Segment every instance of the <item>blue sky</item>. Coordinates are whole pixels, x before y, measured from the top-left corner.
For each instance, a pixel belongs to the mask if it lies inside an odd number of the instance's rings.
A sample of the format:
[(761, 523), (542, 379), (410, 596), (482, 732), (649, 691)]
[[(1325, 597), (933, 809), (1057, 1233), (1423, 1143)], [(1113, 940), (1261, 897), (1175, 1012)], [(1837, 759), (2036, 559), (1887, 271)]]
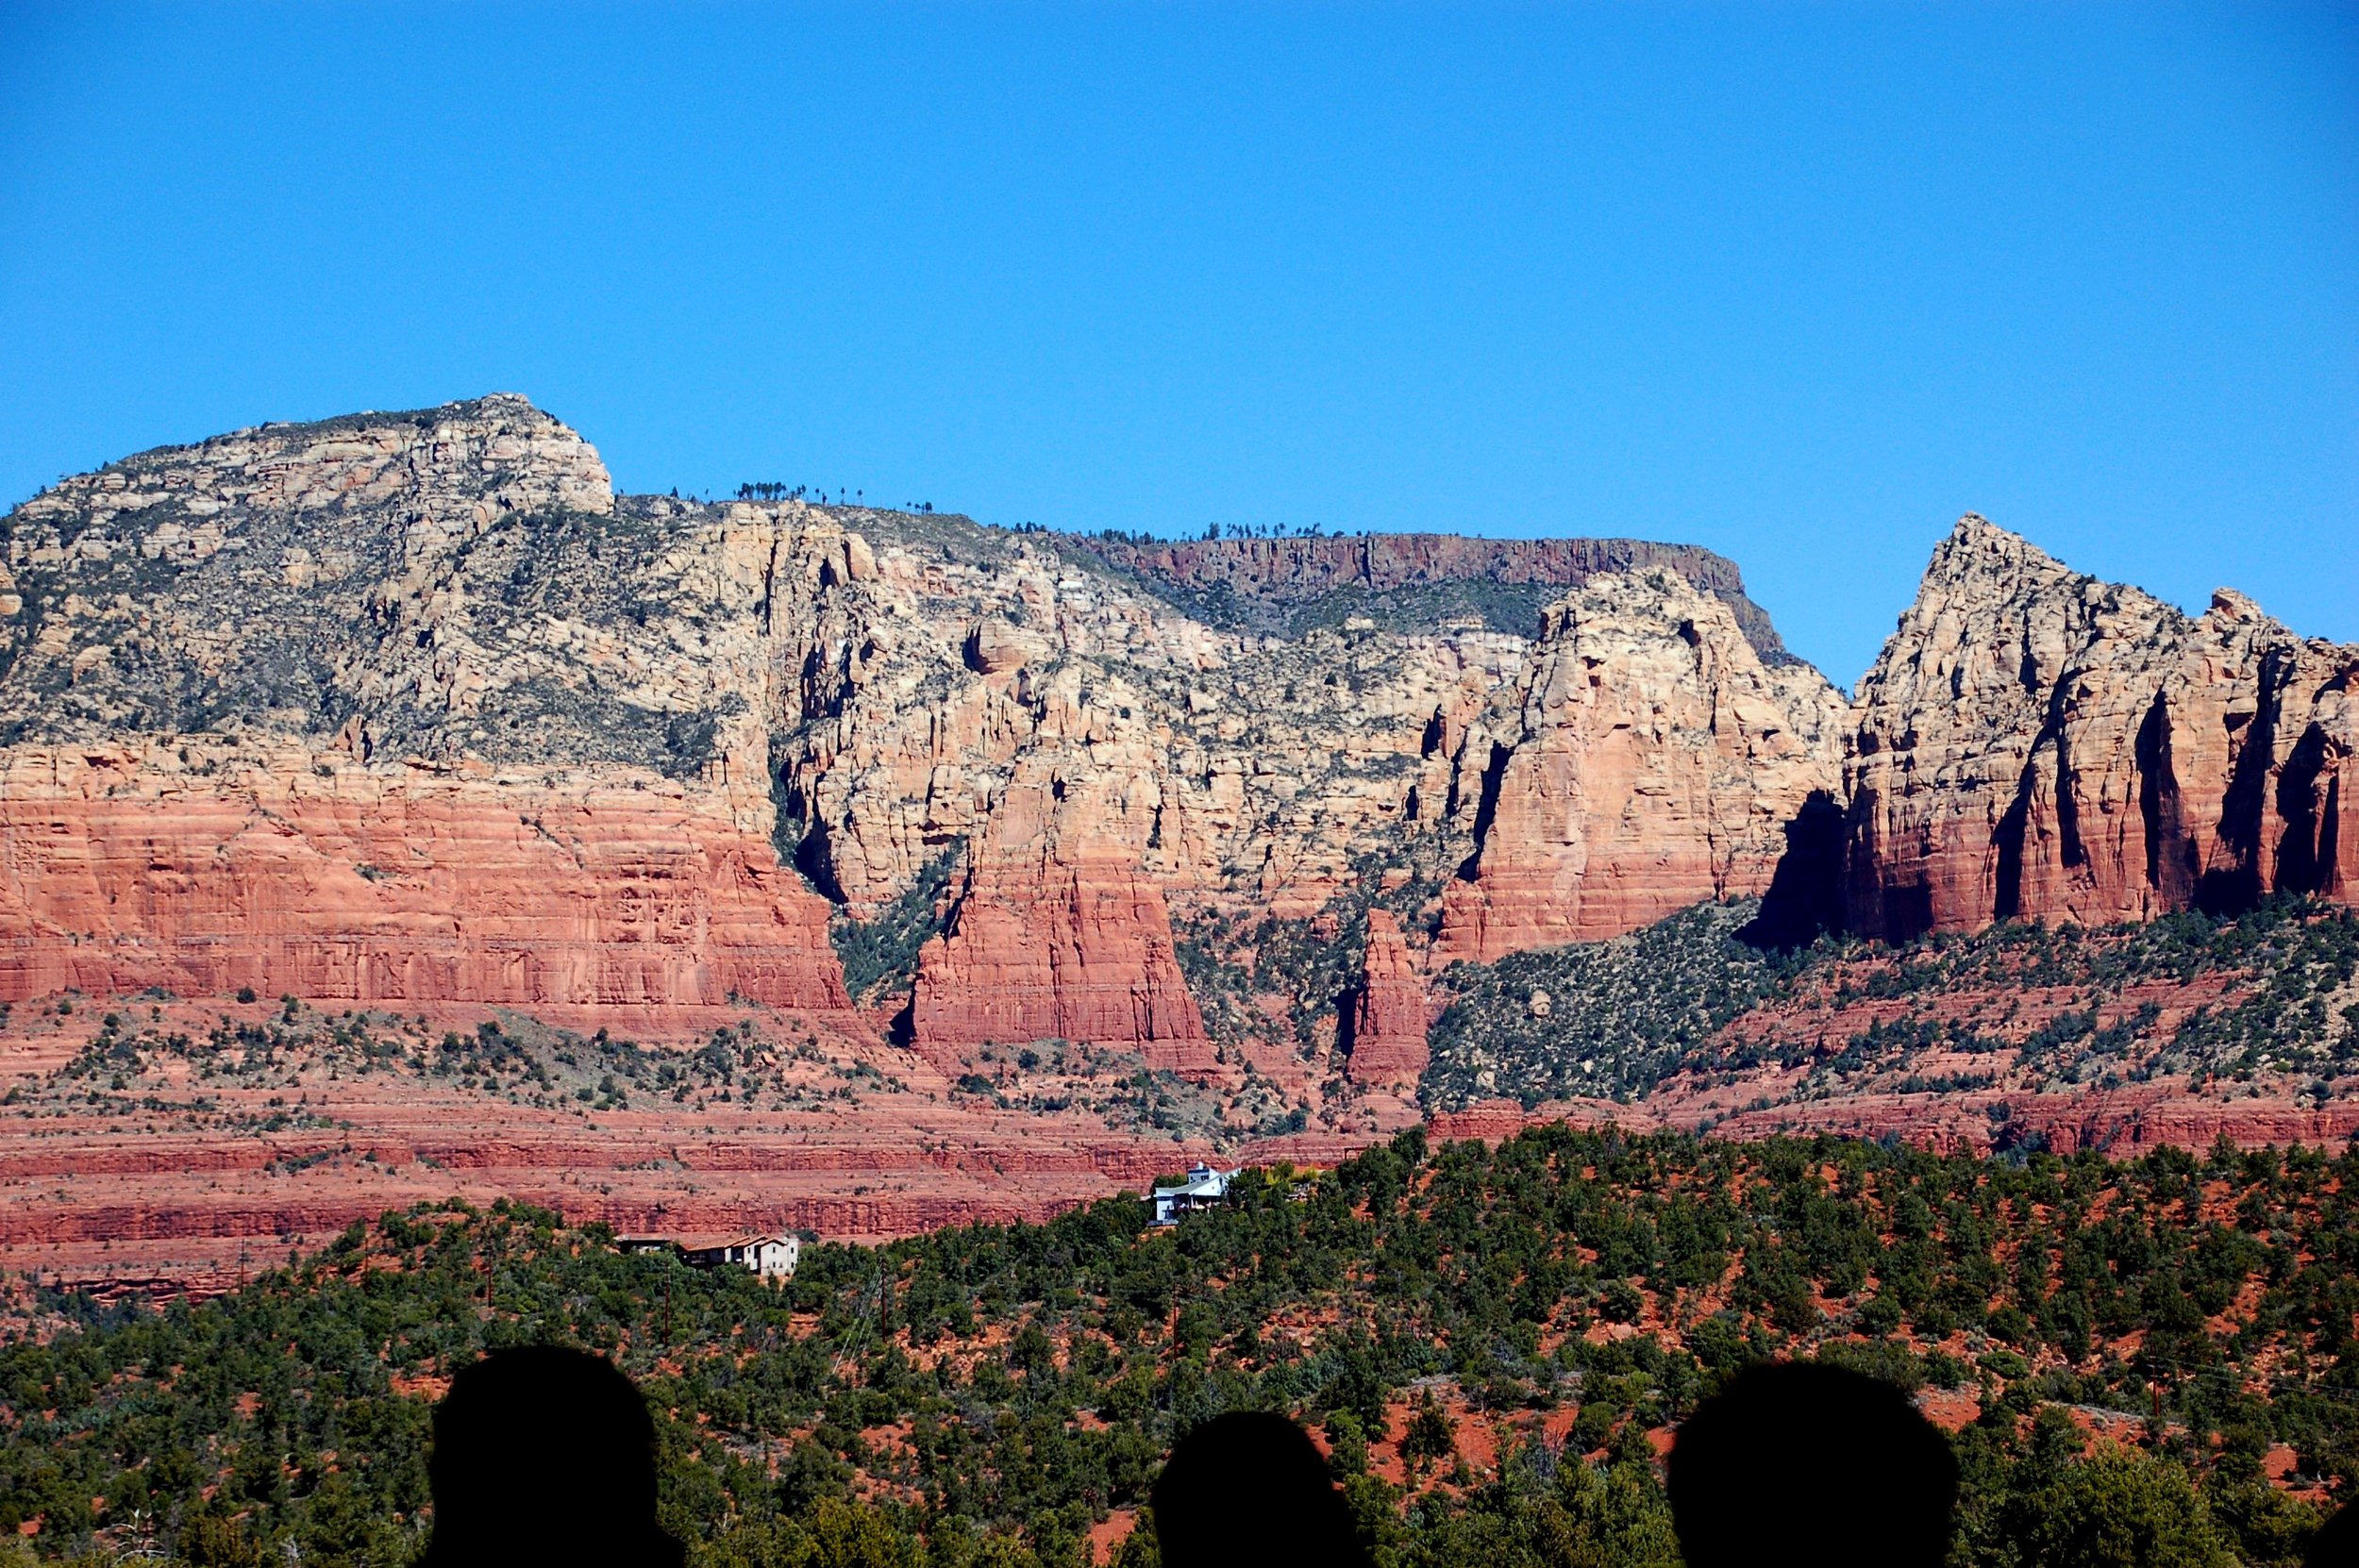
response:
[(1940, 533), (1972, 508), (2085, 569), (2193, 606), (2231, 581), (2303, 632), (2359, 641), (2359, 12), (2350, 8), (1944, 6), (539, 8), (515, 6), (0, 7), (0, 500), (130, 451), (257, 422), (523, 391), (591, 437), (626, 488), (728, 491), (748, 478), (845, 486), (1011, 523), (1194, 532), (1215, 521), (1690, 540), (1733, 556), (1794, 646), (1848, 685), (1872, 659)]

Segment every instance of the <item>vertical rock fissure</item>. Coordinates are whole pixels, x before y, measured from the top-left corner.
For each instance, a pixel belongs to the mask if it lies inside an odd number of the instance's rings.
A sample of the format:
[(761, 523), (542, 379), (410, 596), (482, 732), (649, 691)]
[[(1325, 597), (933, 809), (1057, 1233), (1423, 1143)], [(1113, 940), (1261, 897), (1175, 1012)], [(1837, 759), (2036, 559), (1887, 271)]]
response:
[(2000, 923), (2019, 918), (2023, 911), (2022, 885), (2032, 803), (2042, 760), (2041, 751), (2057, 740), (2052, 722), (2040, 732), (2020, 773), (2013, 796), (1994, 829), (1995, 870), (1991, 919)]
[(2053, 724), (2056, 760), (2055, 780), (2061, 865), (2068, 869), (2083, 867), (2087, 859), (2081, 830), (2077, 784), (2071, 759), (2070, 728), (2060, 714)]
[(1459, 867), (1458, 874), (1463, 880), (1477, 881), (1480, 864), (1489, 833), (1495, 820), (1503, 776), (1513, 754), (1512, 748), (1494, 742), (1481, 782), (1475, 819), (1472, 828), (1472, 850)]
[(2204, 870), (2198, 886), (2196, 903), (2205, 913), (2233, 916), (2250, 909), (2261, 897), (2269, 776), (2274, 769), (2275, 719), (2283, 684), (2280, 653), (2272, 648), (2261, 657), (2255, 705), (2235, 752), (2217, 833), (2221, 858)]
[(2321, 726), (2308, 726), (2280, 773), (2277, 791), (2277, 812), (2284, 825), (2277, 848), (2274, 886), (2281, 892), (2315, 894), (2325, 891), (2328, 882), (2322, 873), (2330, 868), (2334, 847), (2331, 837), (2320, 834), (2321, 801), (2318, 784), (2327, 761), (2327, 739)]
[(2167, 694), (2158, 691), (2140, 726), (2133, 745), (2146, 858), (2146, 881), (2160, 907), (2180, 907), (2190, 897), (2196, 875), (2195, 847), (2181, 820), (2181, 792), (2175, 771)]

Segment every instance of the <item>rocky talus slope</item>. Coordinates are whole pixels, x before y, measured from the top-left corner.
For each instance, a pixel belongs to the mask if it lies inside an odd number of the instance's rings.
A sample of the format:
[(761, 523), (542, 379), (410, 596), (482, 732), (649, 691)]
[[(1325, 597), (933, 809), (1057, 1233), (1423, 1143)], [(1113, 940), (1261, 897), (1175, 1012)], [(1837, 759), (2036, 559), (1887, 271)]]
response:
[(2281, 899), (2228, 922), (2190, 913), (2094, 929), (2011, 923), (1970, 937), (1932, 936), (1898, 946), (1829, 939), (1799, 952), (1765, 952), (1742, 939), (1750, 906), (1708, 906), (1610, 942), (1528, 952), (1447, 976), (1424, 1083), (1428, 1105), (1460, 1111), (1459, 1128), (1564, 1118), (1735, 1134), (1831, 1131), (1981, 1151), (2207, 1145), (2222, 1135), (2244, 1145), (2300, 1142), (2339, 1147), (2359, 1130), (2359, 912)]
[(2237, 910), (2269, 892), (2302, 893), (2348, 904), (2359, 893), (2359, 814), (2348, 798), (2359, 726), (2359, 648), (2300, 638), (2231, 589), (2193, 619), (2140, 592), (2078, 575), (2015, 536), (1969, 515), (1937, 549), (1916, 599), (1861, 687), (1845, 764), (1847, 896), (1855, 928), (1898, 939), (1928, 930), (1965, 931), (2016, 918), (2102, 924), (2182, 909)]

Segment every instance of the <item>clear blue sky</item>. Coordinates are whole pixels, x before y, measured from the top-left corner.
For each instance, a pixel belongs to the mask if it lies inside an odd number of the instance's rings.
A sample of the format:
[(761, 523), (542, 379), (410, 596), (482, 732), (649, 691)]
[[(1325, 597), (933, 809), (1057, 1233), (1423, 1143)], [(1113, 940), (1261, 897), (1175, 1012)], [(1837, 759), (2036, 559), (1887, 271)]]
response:
[(839, 10), (402, 5), (0, 8), (0, 501), (129, 451), (253, 423), (521, 391), (585, 432), (627, 489), (713, 490), (770, 477), (1062, 527), (1198, 531), (1208, 521), (1649, 537), (1701, 542), (1733, 556), (1795, 647), (1847, 685), (1865, 667), (1955, 514), (1977, 509), (2083, 568), (2195, 606), (2231, 581), (2302, 631), (2359, 641), (2359, 10), (2117, 7), (846, 7)]

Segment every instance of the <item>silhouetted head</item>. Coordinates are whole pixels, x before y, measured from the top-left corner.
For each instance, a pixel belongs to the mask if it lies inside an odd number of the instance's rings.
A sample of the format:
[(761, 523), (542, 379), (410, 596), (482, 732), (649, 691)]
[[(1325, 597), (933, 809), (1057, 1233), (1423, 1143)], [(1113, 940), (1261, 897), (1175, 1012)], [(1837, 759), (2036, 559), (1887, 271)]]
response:
[(1690, 1568), (1765, 1563), (1878, 1563), (1899, 1568), (1935, 1568), (1944, 1559), (1953, 1526), (1958, 1481), (1956, 1462), (1947, 1441), (1894, 1386), (1837, 1367), (1810, 1363), (1755, 1365), (1739, 1373), (1680, 1426), (1667, 1463), (1669, 1495), (1683, 1559)]
[(422, 1568), (502, 1568), (535, 1560), (679, 1568), (684, 1548), (657, 1526), (654, 1427), (645, 1404), (628, 1378), (602, 1357), (553, 1346), (499, 1350), (460, 1372), (435, 1412), (429, 1470), (434, 1506), (433, 1534)]
[(1151, 1493), (1156, 1537), (1164, 1568), (1365, 1568), (1347, 1507), (1313, 1443), (1295, 1423), (1279, 1414), (1233, 1411), (1196, 1427), (1176, 1446)]
[(2359, 1568), (2359, 1505), (2347, 1504), (2330, 1518), (2313, 1539), (2304, 1558), (2304, 1568)]

